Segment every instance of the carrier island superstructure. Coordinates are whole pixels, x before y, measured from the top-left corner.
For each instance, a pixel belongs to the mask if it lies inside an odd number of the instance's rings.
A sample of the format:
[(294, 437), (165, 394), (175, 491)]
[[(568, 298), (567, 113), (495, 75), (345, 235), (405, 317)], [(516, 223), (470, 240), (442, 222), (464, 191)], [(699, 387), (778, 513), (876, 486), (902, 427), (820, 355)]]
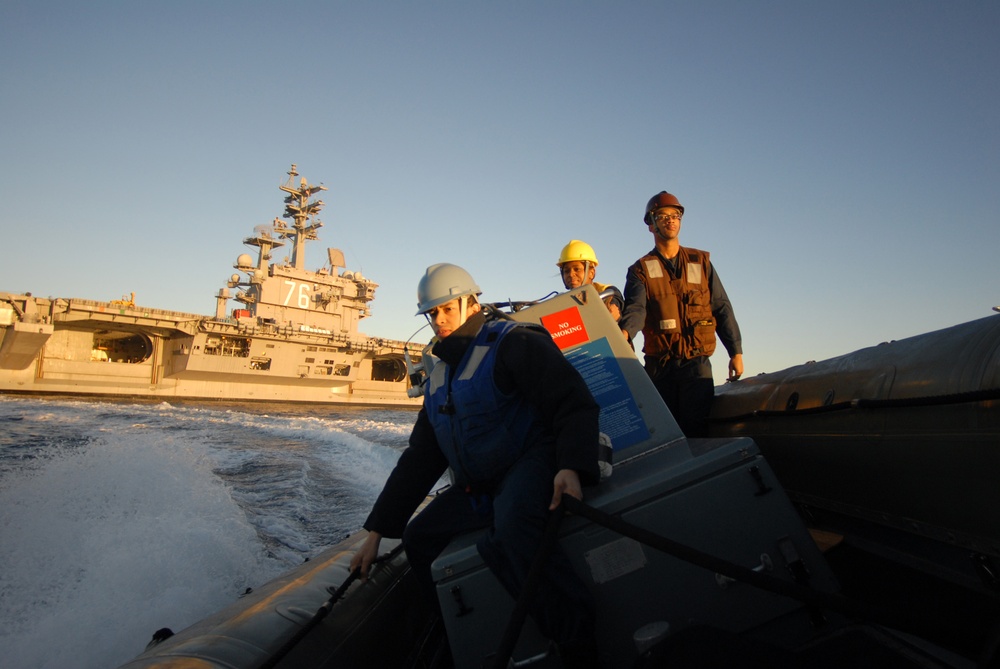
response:
[[(326, 187), (307, 183), (292, 164), (286, 183), (278, 187), (286, 194), (284, 214), (270, 225), (260, 225), (243, 242), (256, 252), (240, 254), (225, 288), (218, 290), (214, 317), (144, 307), (135, 304), (134, 295), (108, 302), (74, 298), (44, 298), (0, 291), (0, 393), (65, 394), (127, 397), (418, 406), (421, 400), (407, 397), (408, 379), (404, 357), (405, 342), (367, 336), (359, 331), (359, 321), (369, 315), (377, 284), (358, 272), (347, 271), (341, 250), (327, 248), (327, 265), (315, 272), (305, 268), (306, 242), (315, 241), (322, 223), (315, 217), (325, 204), (314, 197)], [(275, 250), (288, 244), (291, 252), (282, 262), (271, 262)], [(230, 299), (240, 304), (230, 311)]]

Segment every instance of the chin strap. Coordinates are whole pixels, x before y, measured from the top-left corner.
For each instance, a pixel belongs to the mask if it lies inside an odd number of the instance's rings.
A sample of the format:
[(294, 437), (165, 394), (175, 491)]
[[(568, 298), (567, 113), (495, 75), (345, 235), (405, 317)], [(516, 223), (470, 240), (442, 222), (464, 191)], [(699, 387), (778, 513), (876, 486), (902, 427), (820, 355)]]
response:
[(654, 226), (656, 231), (656, 235), (662, 239), (666, 241), (668, 238), (661, 229), (661, 224), (654, 222)]
[(459, 327), (465, 323), (468, 317), (468, 295), (464, 295), (459, 298), (460, 306), (460, 319)]

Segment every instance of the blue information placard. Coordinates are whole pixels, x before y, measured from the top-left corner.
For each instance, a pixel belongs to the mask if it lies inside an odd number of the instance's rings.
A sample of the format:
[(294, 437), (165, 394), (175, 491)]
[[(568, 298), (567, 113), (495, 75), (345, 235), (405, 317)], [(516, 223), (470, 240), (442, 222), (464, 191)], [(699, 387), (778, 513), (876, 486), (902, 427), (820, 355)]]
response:
[(600, 338), (564, 351), (566, 357), (582, 375), (595, 399), (600, 406), (600, 430), (611, 438), (613, 450), (621, 450), (648, 439), (650, 434), (607, 338)]

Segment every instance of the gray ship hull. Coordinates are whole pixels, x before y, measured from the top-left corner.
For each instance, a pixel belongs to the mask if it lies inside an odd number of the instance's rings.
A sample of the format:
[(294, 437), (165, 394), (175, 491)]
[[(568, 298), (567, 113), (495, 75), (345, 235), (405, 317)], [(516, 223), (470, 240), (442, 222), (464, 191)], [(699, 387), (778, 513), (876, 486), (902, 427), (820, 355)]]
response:
[[(419, 399), (409, 398), (402, 343), (362, 337), (336, 339), (327, 333), (278, 328), (234, 318), (215, 319), (184, 313), (76, 299), (45, 299), (0, 293), (0, 392), (152, 398), (266, 401), (378, 405), (419, 406)], [(14, 309), (3, 305), (16, 305), (19, 311), (36, 314), (36, 318), (17, 322), (9, 316)]]

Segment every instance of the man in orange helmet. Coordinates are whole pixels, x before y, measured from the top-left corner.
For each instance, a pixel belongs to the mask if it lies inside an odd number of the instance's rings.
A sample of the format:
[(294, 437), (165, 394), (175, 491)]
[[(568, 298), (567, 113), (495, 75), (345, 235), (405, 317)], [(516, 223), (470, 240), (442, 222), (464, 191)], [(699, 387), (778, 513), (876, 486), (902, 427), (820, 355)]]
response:
[(644, 221), (654, 238), (654, 248), (629, 268), (625, 288), (625, 305), (620, 323), (623, 333), (631, 340), (641, 329), (644, 340), (645, 368), (686, 436), (706, 436), (714, 388), (710, 358), (716, 347), (717, 334), (729, 354), (729, 379), (735, 382), (743, 373), (741, 333), (730, 301), (706, 251), (680, 246), (679, 237), (684, 208), (674, 195), (662, 190), (647, 202)]

